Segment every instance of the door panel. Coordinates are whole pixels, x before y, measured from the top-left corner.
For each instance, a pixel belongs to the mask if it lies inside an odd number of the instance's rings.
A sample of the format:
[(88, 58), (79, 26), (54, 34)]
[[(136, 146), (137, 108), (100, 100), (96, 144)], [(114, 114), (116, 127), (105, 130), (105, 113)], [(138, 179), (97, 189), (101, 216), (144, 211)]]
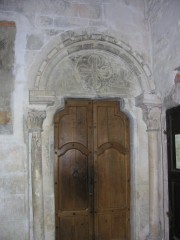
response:
[(56, 155), (55, 172), (55, 184), (56, 206), (56, 240), (78, 240), (82, 239), (92, 240), (94, 231), (93, 216), (93, 210), (92, 191), (93, 191), (91, 171), (92, 167), (92, 136), (91, 132), (92, 120), (92, 101), (75, 101), (71, 100), (65, 103), (65, 109), (57, 114), (55, 117), (55, 151)]
[(103, 209), (114, 208), (117, 210), (118, 208), (122, 209), (126, 207), (127, 198), (126, 193), (127, 186), (126, 175), (125, 176), (126, 170), (126, 165), (122, 155), (115, 149), (112, 148), (105, 151), (103, 155), (102, 153), (98, 158), (96, 166), (96, 175), (95, 182), (96, 180), (95, 189), (96, 189), (95, 194), (97, 198), (97, 202), (96, 203), (97, 209)]
[(88, 219), (88, 216), (68, 216), (70, 217), (64, 216), (66, 217), (61, 217), (59, 221), (60, 221), (59, 226), (60, 224), (59, 233), (59, 239), (67, 239), (71, 240), (71, 239), (75, 240), (86, 239), (91, 239), (89, 238), (90, 234), (90, 229), (89, 222), (90, 224), (90, 219)]
[(170, 215), (169, 224), (170, 240), (180, 240), (180, 170), (179, 166), (180, 160), (180, 151), (179, 153), (180, 145), (180, 141), (179, 143), (180, 137), (180, 107), (176, 107), (171, 109), (167, 110), (167, 130), (168, 136), (167, 134), (168, 144), (168, 171), (169, 193), (169, 217)]
[(179, 227), (180, 221), (180, 206), (179, 208), (180, 200), (180, 181), (178, 182), (173, 182), (172, 185), (172, 190), (173, 194), (172, 199), (172, 205), (174, 209), (173, 214), (173, 226), (172, 226), (174, 230), (174, 234), (176, 237), (176, 238), (180, 239), (180, 225)]
[(59, 173), (59, 178), (58, 180), (60, 193), (59, 191), (60, 196), (59, 201), (59, 206), (62, 211), (79, 210), (87, 209), (89, 204), (88, 187), (88, 161), (87, 157), (82, 154), (81, 152), (74, 149), (71, 149), (63, 155), (64, 156), (59, 157), (58, 165)]
[(55, 173), (56, 221), (56, 239), (59, 240), (116, 240), (129, 240), (129, 208), (130, 204), (129, 169), (129, 123), (127, 117), (119, 111), (119, 104), (114, 101), (71, 100), (67, 100), (63, 111), (57, 113), (55, 117), (55, 150), (56, 154)]
[(126, 213), (122, 211), (120, 212), (116, 211), (113, 215), (112, 212), (104, 214), (98, 214), (96, 218), (97, 223), (96, 224), (97, 232), (96, 236), (98, 240), (116, 240), (114, 239), (120, 240), (118, 239), (124, 240), (129, 239), (127, 233), (127, 225), (125, 220), (126, 220), (127, 215)]
[[(88, 125), (87, 127), (88, 121), (87, 116), (88, 112), (87, 111), (87, 107), (81, 106), (77, 107), (73, 106), (69, 106), (68, 109), (68, 113), (63, 115), (61, 118), (61, 120), (59, 123), (59, 148), (60, 148), (65, 144), (71, 142), (78, 142), (84, 145), (85, 146), (87, 146), (88, 136), (87, 129), (88, 131)], [(66, 112), (65, 110), (64, 114)]]
[(115, 240), (129, 239), (129, 233), (128, 228), (129, 222), (129, 204), (130, 206), (129, 197), (129, 132), (129, 126), (127, 117), (119, 111), (119, 105), (117, 102), (109, 101), (95, 101), (93, 105), (94, 138), (94, 156), (95, 178), (94, 190), (95, 204), (94, 206), (95, 210), (95, 217), (96, 221), (95, 228), (97, 239), (117, 239)]

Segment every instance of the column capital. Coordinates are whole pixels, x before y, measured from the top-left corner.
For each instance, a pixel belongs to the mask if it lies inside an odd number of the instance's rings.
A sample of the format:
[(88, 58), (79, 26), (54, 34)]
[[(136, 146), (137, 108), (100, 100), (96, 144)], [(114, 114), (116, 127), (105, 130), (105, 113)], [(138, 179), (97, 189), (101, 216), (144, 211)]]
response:
[(42, 128), (43, 122), (46, 117), (46, 112), (44, 111), (32, 110), (28, 112), (28, 125), (29, 131), (34, 132), (39, 132), (40, 130), (40, 133), (43, 129)]
[(160, 122), (161, 108), (162, 105), (161, 100), (156, 94), (152, 93), (144, 93), (136, 97), (136, 106), (142, 108), (143, 112), (143, 118), (145, 122), (147, 125), (147, 131), (155, 131), (159, 130), (160, 126)]

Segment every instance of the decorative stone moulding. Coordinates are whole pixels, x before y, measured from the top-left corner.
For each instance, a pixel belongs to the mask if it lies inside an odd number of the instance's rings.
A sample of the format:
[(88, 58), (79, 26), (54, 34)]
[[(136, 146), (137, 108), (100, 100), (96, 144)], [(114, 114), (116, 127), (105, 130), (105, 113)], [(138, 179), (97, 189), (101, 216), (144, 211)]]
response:
[(31, 90), (29, 94), (29, 100), (30, 104), (42, 104), (53, 105), (55, 101), (55, 91), (38, 90)]
[(92, 95), (97, 95), (106, 96), (109, 94), (117, 96), (132, 97), (139, 95), (144, 91), (151, 91), (154, 87), (151, 77), (151, 72), (147, 64), (144, 63), (142, 57), (136, 52), (132, 51), (131, 47), (124, 42), (118, 41), (114, 38), (103, 33), (91, 33), (86, 31), (79, 33), (69, 31), (62, 34), (51, 44), (51, 48), (46, 48), (42, 56), (41, 54), (40, 64), (35, 64), (35, 75), (30, 77), (35, 79), (30, 91), (29, 98), (30, 103), (37, 104), (42, 104), (53, 105), (56, 96), (67, 96), (67, 94), (75, 94), (88, 93)]

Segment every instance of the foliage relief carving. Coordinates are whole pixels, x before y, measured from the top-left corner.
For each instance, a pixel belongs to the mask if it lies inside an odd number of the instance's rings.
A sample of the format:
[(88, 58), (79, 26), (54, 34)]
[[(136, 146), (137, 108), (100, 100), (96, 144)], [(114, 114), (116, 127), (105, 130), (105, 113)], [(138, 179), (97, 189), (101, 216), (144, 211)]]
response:
[(107, 56), (94, 53), (92, 54), (88, 54), (74, 57), (70, 57), (72, 62), (73, 60), (75, 68), (74, 71), (76, 71), (85, 90), (92, 90), (99, 91), (102, 89), (106, 89), (106, 87), (110, 87), (116, 85), (117, 87), (128, 88), (133, 88), (132, 75), (131, 71), (129, 71), (122, 65), (124, 64), (119, 62), (115, 62), (112, 58)]

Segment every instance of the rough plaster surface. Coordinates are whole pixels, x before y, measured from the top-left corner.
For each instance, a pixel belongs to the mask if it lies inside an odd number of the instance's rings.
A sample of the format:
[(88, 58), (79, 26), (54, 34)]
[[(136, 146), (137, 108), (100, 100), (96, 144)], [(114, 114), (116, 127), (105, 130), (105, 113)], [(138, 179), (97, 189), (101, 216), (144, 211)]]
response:
[[(120, 96), (124, 93), (122, 89), (112, 88), (118, 74), (122, 80), (122, 84), (131, 84), (130, 88), (125, 88), (129, 97), (125, 99), (125, 111), (131, 119), (131, 137), (132, 153), (131, 166), (132, 180), (131, 185), (133, 198), (132, 205), (131, 221), (133, 226), (132, 233), (132, 240), (144, 240), (148, 233), (148, 223), (149, 219), (148, 198), (149, 185), (148, 178), (148, 163), (146, 126), (142, 119), (142, 111), (135, 107), (133, 97), (141, 92), (141, 88), (137, 78), (132, 71), (127, 72), (127, 68), (121, 58), (117, 60), (112, 54), (93, 51), (94, 61), (96, 66), (96, 78), (92, 77), (92, 70), (88, 83), (82, 65), (83, 56), (85, 57), (86, 69), (93, 66), (89, 53), (89, 49), (83, 53), (69, 55), (57, 64), (56, 68), (49, 67), (54, 72), (49, 72), (52, 82), (48, 82), (44, 90), (53, 91), (58, 87), (59, 96), (51, 92), (44, 92), (37, 96), (33, 96), (34, 102), (29, 106), (29, 90), (34, 88), (35, 79), (44, 60), (54, 55), (52, 51), (62, 41), (62, 37), (67, 35), (67, 31), (76, 32), (89, 29), (93, 33), (115, 37), (123, 47), (142, 68), (144, 63), (150, 67), (142, 70), (147, 73), (151, 72), (153, 58), (154, 79), (158, 91), (165, 95), (172, 83), (170, 72), (179, 65), (177, 52), (179, 48), (179, 0), (167, 1), (147, 1), (146, 10), (143, 0), (75, 0), (71, 1), (43, 0), (27, 0), (11, 0), (7, 1), (3, 0), (0, 3), (0, 20), (16, 22), (16, 37), (14, 43), (15, 56), (14, 69), (14, 90), (7, 98), (0, 96), (0, 107), (4, 107), (6, 101), (12, 106), (13, 120), (13, 131), (12, 136), (0, 135), (0, 215), (4, 217), (0, 221), (0, 239), (26, 240), (33, 240), (32, 221), (32, 203), (30, 169), (31, 165), (30, 152), (27, 133), (26, 121), (28, 108), (34, 108), (47, 111), (47, 116), (44, 122), (44, 130), (42, 134), (43, 180), (45, 236), (45, 240), (54, 240), (54, 202), (53, 179), (53, 116), (56, 111), (63, 107), (62, 95), (78, 97), (82, 96), (95, 97), (100, 88), (100, 98), (106, 90), (107, 96)], [(46, 108), (46, 105), (32, 105), (45, 99), (56, 105)], [(106, 89), (101, 87), (101, 83), (97, 82), (97, 75), (101, 79), (108, 79)], [(3, 113), (0, 117), (0, 121), (7, 121), (8, 116)], [(79, 87), (73, 82), (71, 78), (79, 80)], [(101, 63), (99, 72), (97, 65), (99, 57)], [(104, 66), (109, 65), (109, 71), (104, 70)], [(62, 72), (57, 72), (60, 63)], [(78, 69), (77, 75), (75, 75), (74, 67)], [(70, 84), (75, 89), (72, 94)], [(144, 17), (145, 9), (148, 16)], [(67, 50), (66, 46), (62, 45), (63, 49)], [(133, 93), (132, 86), (136, 86)], [(166, 17), (166, 13), (169, 17), (168, 22)], [(113, 73), (114, 78), (109, 78)], [(152, 35), (150, 38), (150, 26)], [(153, 51), (151, 56), (151, 46)]]
[(180, 40), (180, 4), (179, 0), (164, 0), (162, 1), (146, 1), (148, 2), (147, 6), (149, 22), (150, 22), (152, 43), (152, 49), (153, 67), (154, 79), (158, 92), (162, 93), (162, 98), (168, 95), (174, 83), (175, 68), (179, 67), (180, 57), (180, 43), (179, 38)]
[[(148, 0), (146, 7), (146, 16), (149, 22), (151, 31), (152, 47), (152, 53), (153, 71), (154, 79), (156, 87), (156, 91), (160, 93), (162, 98), (164, 101), (164, 107), (162, 117), (162, 130), (166, 130), (166, 109), (176, 106), (179, 102), (178, 98), (179, 94), (179, 86), (175, 82), (175, 76), (178, 71), (174, 71), (180, 64), (180, 20), (180, 0)], [(159, 164), (161, 170), (159, 173), (160, 199), (159, 205), (160, 213), (160, 217), (162, 226), (162, 230), (165, 240), (169, 240), (169, 219), (167, 213), (169, 212), (168, 201), (168, 169), (167, 162), (168, 164), (167, 153), (167, 141), (166, 137), (162, 132), (161, 142), (162, 140), (162, 147), (163, 149), (161, 154), (162, 160)]]
[(26, 175), (27, 167), (25, 162), (26, 158), (26, 152), (23, 150), (25, 146), (11, 143), (0, 143), (1, 154), (0, 163), (0, 203), (1, 201), (0, 208), (1, 215), (0, 224), (0, 239), (19, 239), (23, 240), (28, 239), (27, 219), (28, 217), (28, 200), (25, 196), (27, 195)]

